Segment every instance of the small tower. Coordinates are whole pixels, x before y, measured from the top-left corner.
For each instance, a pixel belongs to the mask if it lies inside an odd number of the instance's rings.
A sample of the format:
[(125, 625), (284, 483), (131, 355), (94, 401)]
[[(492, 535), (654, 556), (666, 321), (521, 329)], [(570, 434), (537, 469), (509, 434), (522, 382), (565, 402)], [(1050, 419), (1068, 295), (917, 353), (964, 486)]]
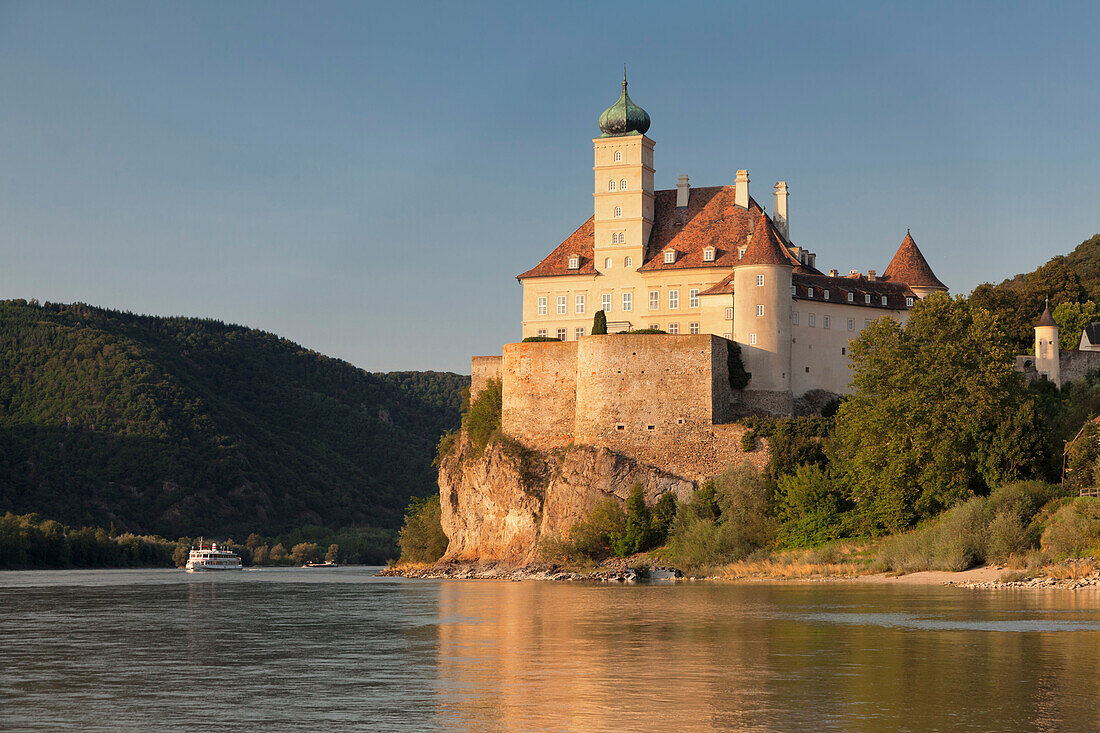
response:
[(947, 292), (947, 288), (935, 275), (908, 230), (905, 237), (883, 274), (882, 279), (891, 282), (908, 284), (918, 298), (924, 299), (933, 292)]
[(786, 414), (791, 411), (791, 292), (793, 264), (784, 249), (769, 217), (762, 210), (743, 256), (734, 266), (734, 340), (739, 343), (745, 368), (753, 375), (745, 392), (754, 392), (753, 401), (765, 411)]
[(1035, 364), (1037, 372), (1042, 376), (1046, 377), (1056, 385), (1061, 388), (1060, 371), (1059, 328), (1051, 314), (1048, 302), (1040, 319), (1034, 328), (1035, 332)]

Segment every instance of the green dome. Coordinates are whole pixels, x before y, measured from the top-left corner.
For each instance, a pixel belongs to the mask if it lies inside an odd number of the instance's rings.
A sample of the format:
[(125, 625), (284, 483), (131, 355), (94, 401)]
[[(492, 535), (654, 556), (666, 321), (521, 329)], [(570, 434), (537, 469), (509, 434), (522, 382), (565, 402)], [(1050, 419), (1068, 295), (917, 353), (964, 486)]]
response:
[(621, 95), (619, 99), (599, 116), (598, 123), (603, 137), (628, 135), (633, 134), (645, 134), (649, 129), (651, 122), (649, 115), (631, 100), (627, 92), (627, 82), (624, 70)]

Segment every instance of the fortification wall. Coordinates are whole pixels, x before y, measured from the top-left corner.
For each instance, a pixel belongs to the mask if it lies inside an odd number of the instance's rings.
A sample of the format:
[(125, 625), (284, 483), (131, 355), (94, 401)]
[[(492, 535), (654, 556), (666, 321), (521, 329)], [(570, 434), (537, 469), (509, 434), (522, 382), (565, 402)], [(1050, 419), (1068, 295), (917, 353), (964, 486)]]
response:
[(1071, 350), (1063, 350), (1059, 352), (1060, 362), (1060, 379), (1062, 384), (1083, 379), (1089, 371), (1100, 369), (1100, 352)]
[[(576, 442), (624, 449), (667, 440), (710, 428), (714, 411), (714, 350), (719, 338), (709, 334), (693, 335), (616, 334), (611, 336), (583, 337), (578, 343), (577, 361)], [(725, 351), (721, 355), (724, 367)]]
[(474, 356), (471, 360), (471, 374), (470, 397), (471, 401), (480, 393), (490, 379), (501, 379), (503, 364), (503, 356)]
[(503, 392), (503, 433), (535, 448), (553, 448), (571, 443), (574, 437), (577, 387), (577, 341), (506, 343), (503, 352), (502, 362)]

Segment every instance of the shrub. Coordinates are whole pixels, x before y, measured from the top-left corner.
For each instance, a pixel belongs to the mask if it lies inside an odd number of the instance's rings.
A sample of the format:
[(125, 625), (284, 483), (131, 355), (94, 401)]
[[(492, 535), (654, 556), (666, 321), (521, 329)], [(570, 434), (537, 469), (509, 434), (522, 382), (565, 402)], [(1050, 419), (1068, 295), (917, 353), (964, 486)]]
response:
[(605, 313), (602, 309), (597, 311), (594, 315), (592, 331), (591, 330), (592, 335), (607, 335), (607, 322)]
[(667, 334), (667, 332), (660, 329), (654, 328), (647, 328), (645, 329), (641, 329), (624, 332), (619, 332), (621, 333), (633, 335), (648, 334)]
[(624, 535), (626, 528), (626, 515), (618, 500), (612, 496), (608, 496), (599, 502), (584, 519), (574, 525), (569, 534), (567, 552), (570, 557), (581, 557), (603, 559), (613, 552), (612, 537)]
[(738, 390), (744, 389), (748, 384), (751, 378), (751, 374), (745, 370), (741, 354), (740, 344), (734, 341), (728, 341), (727, 358), (728, 378), (731, 388)]
[(751, 452), (755, 450), (756, 444), (756, 432), (750, 429), (743, 433), (740, 440), (742, 450), (746, 452)]
[(1058, 557), (1077, 557), (1094, 553), (1100, 545), (1100, 499), (1092, 497), (1080, 497), (1060, 507), (1053, 515), (1048, 525), (1041, 535), (1041, 546), (1045, 553)]
[(544, 336), (530, 336), (523, 339), (522, 340), (523, 343), (531, 343), (554, 342), (562, 340), (554, 337)]
[(794, 547), (820, 544), (848, 535), (851, 531), (851, 517), (847, 512), (851, 507), (833, 477), (816, 464), (803, 464), (797, 468), (794, 474), (783, 476), (779, 479), (777, 491), (777, 517), (780, 521), (779, 537), (781, 546)]
[(399, 534), (399, 543), (401, 550), (401, 560), (406, 562), (429, 563), (435, 562), (446, 552), (448, 540), (442, 529), (441, 522), (440, 496), (436, 494), (422, 499), (414, 498), (408, 506), (404, 522)]
[(473, 400), (463, 418), (463, 424), (467, 432), (468, 439), (476, 455), (483, 450), (495, 433), (500, 430), (502, 423), (502, 382), (498, 379), (490, 379), (482, 390)]
[(315, 543), (310, 542), (308, 543), (305, 542), (294, 545), (291, 551), (291, 558), (295, 564), (304, 564), (310, 562), (315, 562), (319, 556), (319, 546)]

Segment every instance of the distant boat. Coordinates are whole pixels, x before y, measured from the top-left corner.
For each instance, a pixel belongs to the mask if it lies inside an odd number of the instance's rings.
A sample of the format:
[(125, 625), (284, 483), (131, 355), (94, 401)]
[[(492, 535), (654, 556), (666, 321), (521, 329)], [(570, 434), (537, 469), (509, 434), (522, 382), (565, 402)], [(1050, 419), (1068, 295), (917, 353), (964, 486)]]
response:
[(334, 568), (341, 567), (337, 563), (330, 561), (324, 562), (308, 562), (301, 567), (305, 568)]
[(191, 549), (185, 568), (188, 572), (224, 570), (242, 570), (243, 566), (240, 556), (228, 550), (220, 550), (216, 544), (204, 545), (200, 539), (199, 547)]

